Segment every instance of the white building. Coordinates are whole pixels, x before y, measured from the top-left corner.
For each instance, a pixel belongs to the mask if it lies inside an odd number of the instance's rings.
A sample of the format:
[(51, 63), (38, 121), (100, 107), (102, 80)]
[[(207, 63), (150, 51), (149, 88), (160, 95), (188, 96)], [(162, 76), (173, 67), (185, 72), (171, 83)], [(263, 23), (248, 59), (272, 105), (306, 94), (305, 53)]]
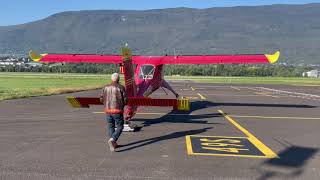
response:
[(310, 70), (312, 71), (305, 72), (301, 75), (304, 77), (310, 77), (319, 78), (320, 76), (320, 71), (318, 70)]

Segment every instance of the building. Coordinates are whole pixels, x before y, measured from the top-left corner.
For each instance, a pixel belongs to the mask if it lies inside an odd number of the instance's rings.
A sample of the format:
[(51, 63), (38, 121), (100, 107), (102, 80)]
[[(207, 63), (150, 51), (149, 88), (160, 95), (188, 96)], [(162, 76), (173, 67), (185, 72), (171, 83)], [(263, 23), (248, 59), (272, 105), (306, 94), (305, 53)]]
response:
[(310, 70), (312, 71), (305, 72), (301, 75), (304, 77), (308, 77), (319, 78), (320, 76), (320, 70)]

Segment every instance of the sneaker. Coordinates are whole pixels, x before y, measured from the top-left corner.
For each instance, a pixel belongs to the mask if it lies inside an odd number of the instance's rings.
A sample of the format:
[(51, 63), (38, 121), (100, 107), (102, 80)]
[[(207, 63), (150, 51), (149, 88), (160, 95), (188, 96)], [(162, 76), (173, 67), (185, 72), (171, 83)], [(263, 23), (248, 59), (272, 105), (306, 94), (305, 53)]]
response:
[(108, 144), (111, 152), (114, 152), (115, 150), (115, 143), (114, 145), (115, 142), (113, 138), (111, 138), (108, 140)]
[(119, 145), (114, 141), (112, 142), (115, 149), (119, 147)]

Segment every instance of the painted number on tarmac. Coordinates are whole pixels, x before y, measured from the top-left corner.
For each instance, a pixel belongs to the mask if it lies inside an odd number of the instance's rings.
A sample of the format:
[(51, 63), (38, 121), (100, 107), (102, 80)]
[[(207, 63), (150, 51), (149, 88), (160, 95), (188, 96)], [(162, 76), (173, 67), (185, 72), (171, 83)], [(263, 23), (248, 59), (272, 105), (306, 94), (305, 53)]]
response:
[(265, 155), (251, 142), (249, 138), (245, 137), (234, 137), (214, 136), (186, 136), (187, 148), (189, 156), (190, 155), (202, 155), (225, 156), (229, 156), (250, 157), (265, 157)]

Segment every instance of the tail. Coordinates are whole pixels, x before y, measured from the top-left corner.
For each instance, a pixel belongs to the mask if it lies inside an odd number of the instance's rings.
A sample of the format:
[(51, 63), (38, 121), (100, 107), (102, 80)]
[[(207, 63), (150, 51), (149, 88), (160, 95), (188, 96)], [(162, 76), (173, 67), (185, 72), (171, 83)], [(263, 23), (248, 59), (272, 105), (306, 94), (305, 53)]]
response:
[[(127, 47), (123, 47), (121, 50), (121, 51), (123, 62), (122, 70), (124, 75), (125, 84), (126, 92), (129, 98), (132, 97), (136, 97), (137, 93), (137, 90), (134, 78), (134, 72), (132, 62), (132, 51)], [(137, 106), (132, 106), (128, 105), (126, 110), (125, 113), (125, 119), (128, 120), (132, 118), (135, 114), (137, 109)]]

